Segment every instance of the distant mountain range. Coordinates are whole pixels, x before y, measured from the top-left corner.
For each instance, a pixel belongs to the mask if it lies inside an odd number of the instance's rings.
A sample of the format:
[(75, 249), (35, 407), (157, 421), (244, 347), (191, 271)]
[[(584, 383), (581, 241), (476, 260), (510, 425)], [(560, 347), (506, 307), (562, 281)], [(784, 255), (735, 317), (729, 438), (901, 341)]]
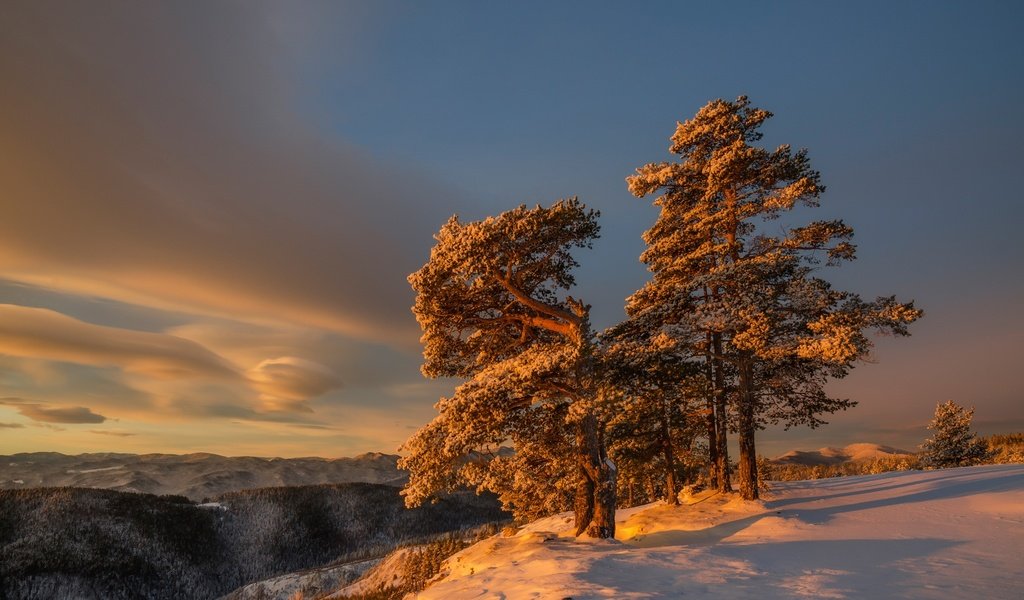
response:
[(915, 453), (888, 446), (870, 443), (853, 443), (842, 448), (826, 447), (810, 451), (793, 450), (773, 459), (772, 462), (778, 464), (789, 464), (809, 466), (826, 465), (835, 465), (844, 463), (871, 460), (881, 458), (911, 455)]
[(227, 457), (206, 453), (180, 455), (164, 454), (144, 454), (96, 453), (71, 456), (52, 452), (40, 452), (0, 456), (0, 489), (18, 489), (66, 486), (109, 489), (121, 491), (182, 495), (196, 502), (238, 490), (269, 487), (359, 482), (401, 486), (407, 481), (407, 474), (397, 468), (398, 455), (369, 453), (350, 458), (329, 459), (319, 458), (292, 458)]
[[(181, 495), (197, 502), (238, 490), (270, 487), (361, 482), (400, 486), (407, 482), (408, 474), (397, 467), (398, 455), (369, 453), (350, 458), (327, 459), (314, 457), (299, 458), (228, 457), (207, 453), (184, 454), (147, 454), (97, 453), (70, 455), (53, 452), (0, 455), (0, 489), (24, 489), (36, 487), (79, 487), (109, 489), (121, 491)], [(837, 464), (914, 454), (905, 450), (872, 443), (855, 443), (841, 448), (826, 447), (810, 451), (794, 450), (772, 459), (772, 463), (813, 466)], [(511, 452), (503, 447), (500, 452)]]

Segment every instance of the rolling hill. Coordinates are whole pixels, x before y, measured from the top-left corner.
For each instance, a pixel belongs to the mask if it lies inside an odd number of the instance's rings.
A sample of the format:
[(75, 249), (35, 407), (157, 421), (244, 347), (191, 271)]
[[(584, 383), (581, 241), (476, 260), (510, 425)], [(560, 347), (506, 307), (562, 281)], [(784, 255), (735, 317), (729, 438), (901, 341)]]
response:
[(270, 487), (360, 482), (402, 486), (408, 476), (396, 466), (398, 455), (369, 453), (350, 458), (327, 459), (321, 458), (292, 458), (228, 457), (206, 453), (180, 455), (97, 453), (71, 456), (52, 452), (42, 452), (0, 456), (0, 489), (25, 489), (35, 487), (83, 487), (166, 495), (181, 495), (196, 501), (243, 489)]
[(835, 465), (850, 462), (865, 461), (886, 458), (912, 455), (914, 453), (888, 446), (870, 443), (853, 443), (842, 448), (826, 447), (811, 451), (793, 450), (771, 460), (775, 464), (790, 464), (807, 466), (828, 465)]

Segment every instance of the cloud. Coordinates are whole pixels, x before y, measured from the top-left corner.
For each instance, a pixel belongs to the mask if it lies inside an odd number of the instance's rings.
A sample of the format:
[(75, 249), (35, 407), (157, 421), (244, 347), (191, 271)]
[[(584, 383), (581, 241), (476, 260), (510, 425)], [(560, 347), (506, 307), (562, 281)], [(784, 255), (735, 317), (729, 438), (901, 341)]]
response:
[(264, 360), (248, 372), (248, 376), (255, 386), (262, 394), (262, 399), (271, 406), (278, 406), (283, 403), (288, 406), (295, 407), (305, 400), (317, 397), (342, 386), (342, 380), (328, 367), (310, 360), (289, 356)]
[(301, 401), (297, 401), (294, 407), (284, 400), (276, 404), (266, 401), (258, 402), (253, 399), (207, 389), (195, 389), (166, 399), (162, 409), (167, 414), (182, 419), (209, 422), (216, 420), (225, 422), (235, 420), (255, 423), (302, 424), (325, 424), (320, 414), (314, 414), (312, 410)]
[[(417, 268), (442, 215), (451, 214), (456, 193), (399, 165), (380, 164), (339, 139), (325, 137), (323, 123), (308, 122), (308, 99), (297, 97), (296, 67), (289, 63), (318, 30), (310, 25), (325, 18), (356, 31), (360, 23), (344, 14), (281, 14), (269, 5), (206, 4), (199, 19), (193, 5), (121, 3), (112, 11), (70, 2), (57, 11), (30, 3), (5, 8), (0, 25), (0, 132), (0, 194), (17, 200), (0, 218), (0, 276), (73, 293), (232, 318), (269, 319), (327, 329), (363, 339), (413, 346), (419, 334), (408, 309), (413, 299), (403, 276)], [(322, 10), (345, 13), (344, 6)]]
[(166, 333), (195, 341), (239, 365), (257, 365), (268, 358), (279, 357), (295, 357), (322, 364), (348, 387), (377, 386), (394, 383), (398, 379), (420, 380), (419, 368), (420, 352), (403, 352), (389, 346), (358, 341), (332, 332), (296, 326), (275, 326), (218, 320), (204, 320), (169, 328)]
[(137, 435), (136, 433), (120, 431), (100, 430), (89, 430), (89, 433), (100, 435), (120, 437), (129, 437)]
[(0, 423), (0, 428), (24, 428), (24, 424), (14, 423)]
[(69, 362), (98, 366), (116, 366), (125, 370), (163, 379), (198, 377), (234, 380), (242, 378), (235, 367), (221, 357), (193, 341), (169, 335), (135, 331), (86, 323), (51, 310), (11, 305), (0, 305), (0, 354)]
[(36, 422), (43, 423), (78, 424), (93, 423), (101, 423), (107, 420), (105, 416), (95, 413), (87, 407), (50, 407), (45, 405), (23, 401), (17, 398), (5, 398), (0, 400), (0, 405), (10, 406), (15, 409), (22, 415)]
[(307, 423), (289, 423), (288, 426), (304, 429), (314, 430), (329, 431), (336, 431), (339, 429), (331, 426), (315, 424)]

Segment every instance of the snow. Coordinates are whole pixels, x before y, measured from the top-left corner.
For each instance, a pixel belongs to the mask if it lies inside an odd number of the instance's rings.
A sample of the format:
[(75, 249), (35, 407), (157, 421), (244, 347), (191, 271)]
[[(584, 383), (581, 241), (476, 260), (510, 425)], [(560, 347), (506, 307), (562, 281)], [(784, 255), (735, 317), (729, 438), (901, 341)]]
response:
[(511, 537), (493, 536), (451, 557), (442, 571), (448, 575), (419, 594), (417, 598), (514, 598), (631, 599), (692, 597), (753, 598), (1024, 598), (1020, 558), (1024, 550), (1024, 465), (1000, 465), (917, 472), (901, 472), (811, 481), (774, 483), (765, 500), (752, 503), (710, 492), (688, 498), (681, 508), (658, 503), (618, 512), (617, 540), (573, 539), (570, 513), (535, 521)]
[(333, 565), (291, 573), (248, 584), (222, 598), (221, 600), (289, 600), (294, 598), (321, 597), (322, 590), (336, 589), (358, 578), (380, 562), (380, 558)]
[(775, 463), (787, 463), (807, 465), (828, 465), (854, 461), (864, 461), (876, 459), (911, 455), (910, 452), (887, 446), (870, 443), (853, 443), (842, 448), (824, 447), (814, 451), (793, 450), (773, 459)]
[(208, 502), (204, 503), (197, 504), (197, 507), (200, 508), (218, 510), (228, 510), (227, 506), (219, 502)]
[(366, 594), (383, 586), (396, 586), (401, 585), (403, 578), (402, 564), (411, 553), (417, 551), (422, 546), (411, 546), (395, 551), (382, 561), (375, 561), (372, 569), (368, 571), (365, 577), (349, 585), (326, 597), (326, 600), (341, 600), (351, 595)]

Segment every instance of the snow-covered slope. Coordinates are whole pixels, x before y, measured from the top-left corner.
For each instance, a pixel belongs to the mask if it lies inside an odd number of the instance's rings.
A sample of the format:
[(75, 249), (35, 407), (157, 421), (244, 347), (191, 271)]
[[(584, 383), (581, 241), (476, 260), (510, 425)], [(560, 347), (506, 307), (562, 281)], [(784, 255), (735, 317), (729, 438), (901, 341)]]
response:
[(372, 569), (367, 572), (365, 577), (327, 596), (326, 600), (342, 600), (346, 597), (361, 594), (367, 594), (381, 588), (402, 586), (404, 573), (402, 567), (403, 563), (411, 553), (416, 551), (417, 546), (410, 546), (395, 551), (382, 561), (378, 562)]
[(688, 499), (688, 505), (676, 507), (655, 504), (619, 512), (618, 540), (576, 540), (571, 535), (571, 515), (565, 514), (537, 521), (511, 537), (491, 537), (449, 558), (446, 577), (424, 590), (418, 598), (541, 599), (630, 599), (700, 597), (773, 599), (778, 598), (1024, 598), (1024, 465), (1000, 465), (921, 472), (907, 472), (776, 484), (766, 500), (752, 503), (709, 493)]
[(848, 462), (853, 462), (900, 456), (909, 456), (910, 452), (892, 447), (870, 443), (855, 443), (842, 448), (826, 447), (811, 451), (793, 450), (773, 459), (772, 462), (783, 464), (794, 464), (810, 466), (823, 465), (833, 465)]
[(221, 600), (259, 600), (286, 599), (300, 597), (314, 597), (328, 590), (333, 590), (351, 583), (379, 563), (380, 558), (333, 565), (290, 573), (256, 582), (244, 586), (221, 598)]

